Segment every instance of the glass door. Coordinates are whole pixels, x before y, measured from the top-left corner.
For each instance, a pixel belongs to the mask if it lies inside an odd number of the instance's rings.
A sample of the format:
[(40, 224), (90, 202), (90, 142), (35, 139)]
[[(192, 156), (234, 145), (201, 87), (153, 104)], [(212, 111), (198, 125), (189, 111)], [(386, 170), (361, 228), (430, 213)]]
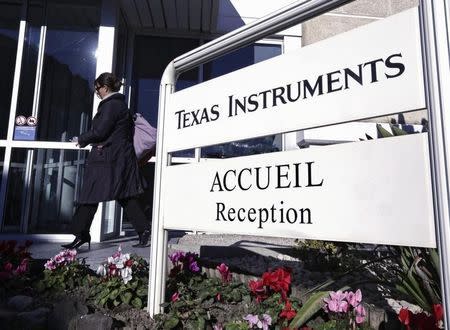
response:
[[(12, 99), (17, 102), (8, 109), (6, 122), (8, 135), (4, 143), (6, 149), (3, 166), (2, 196), (2, 231), (29, 233), (65, 233), (69, 232), (74, 207), (82, 177), (83, 165), (88, 151), (79, 150), (71, 143), (67, 143), (71, 137), (77, 136), (88, 128), (91, 122), (94, 94), (93, 86), (97, 61), (96, 55), (100, 22), (101, 0), (29, 0), (26, 8), (22, 8), (21, 43), (16, 43), (17, 53), (22, 55), (13, 80), (17, 85), (16, 91), (12, 93)], [(4, 21), (0, 19), (0, 35), (2, 35), (2, 25)], [(4, 32), (14, 40), (13, 32)], [(4, 131), (0, 126), (0, 134)]]

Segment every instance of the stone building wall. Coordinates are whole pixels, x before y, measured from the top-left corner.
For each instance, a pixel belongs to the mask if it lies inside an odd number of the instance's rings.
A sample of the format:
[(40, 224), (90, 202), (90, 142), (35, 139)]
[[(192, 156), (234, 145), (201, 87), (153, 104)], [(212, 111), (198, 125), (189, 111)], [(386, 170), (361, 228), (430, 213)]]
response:
[[(303, 23), (302, 45), (306, 46), (333, 36), (350, 30), (355, 28), (395, 14), (418, 5), (419, 0), (357, 0), (328, 13)], [(400, 114), (398, 115), (372, 119), (369, 121), (382, 122), (391, 122), (413, 124), (421, 124), (427, 117), (426, 110)]]

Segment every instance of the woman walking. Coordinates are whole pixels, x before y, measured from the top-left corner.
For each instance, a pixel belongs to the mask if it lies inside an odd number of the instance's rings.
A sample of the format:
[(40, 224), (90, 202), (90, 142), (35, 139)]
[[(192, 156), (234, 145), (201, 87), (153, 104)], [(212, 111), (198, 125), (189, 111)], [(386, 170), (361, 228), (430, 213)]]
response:
[(124, 210), (125, 214), (139, 235), (139, 243), (133, 247), (146, 247), (150, 236), (150, 225), (137, 199), (138, 195), (143, 193), (143, 183), (138, 169), (138, 165), (133, 145), (133, 133), (134, 125), (132, 116), (126, 104), (124, 95), (118, 92), (122, 84), (112, 73), (102, 73), (95, 81), (95, 88), (97, 96), (101, 99), (97, 112), (92, 121), (92, 126), (90, 130), (73, 139), (81, 149), (90, 144), (92, 148), (87, 158), (82, 185), (75, 214), (73, 219), (72, 232), (75, 236), (74, 241), (61, 246), (71, 249), (77, 248), (86, 243), (90, 244), (91, 239), (89, 231), (91, 224), (98, 207), (99, 202), (117, 200)]

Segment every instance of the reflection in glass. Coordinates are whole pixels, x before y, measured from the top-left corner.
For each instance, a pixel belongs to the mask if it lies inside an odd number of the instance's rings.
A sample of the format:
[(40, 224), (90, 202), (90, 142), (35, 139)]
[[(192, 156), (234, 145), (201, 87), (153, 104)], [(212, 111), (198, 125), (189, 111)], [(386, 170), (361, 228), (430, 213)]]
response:
[[(0, 148), (0, 173), (4, 172), (3, 171), (4, 163), (4, 158), (5, 150), (4, 148)], [(3, 175), (0, 174), (0, 186), (1, 186)]]
[(69, 232), (73, 211), (74, 203), (82, 180), (83, 166), (88, 151), (44, 149), (31, 150), (21, 149), (12, 149), (12, 161), (8, 183), (6, 210), (4, 220), (5, 226), (20, 226), (22, 220), (27, 226), (27, 233), (65, 233)]
[[(21, 78), (20, 93), (23, 97), (19, 104), (18, 113), (26, 116), (34, 114), (38, 116), (37, 139), (47, 141), (68, 141), (72, 136), (77, 136), (88, 128), (90, 123), (94, 95), (93, 82), (95, 78), (96, 60), (96, 52), (98, 40), (98, 32), (100, 21), (100, 0), (79, 0), (75, 1), (47, 0), (44, 7), (39, 1), (34, 2), (30, 7), (28, 18), (30, 22), (27, 32), (27, 41), (25, 45), (24, 61), (22, 69), (23, 73)], [(39, 44), (43, 47), (43, 61), (42, 72), (36, 67), (39, 53)], [(40, 90), (34, 90), (36, 79), (40, 82)], [(44, 40), (41, 31), (46, 31)], [(34, 100), (39, 100), (37, 105), (33, 105)], [(41, 30), (41, 26), (46, 26), (46, 30)]]
[(0, 73), (0, 139), (6, 139), (8, 122), (9, 117), (15, 66), (18, 38), (21, 10), (21, 5), (22, 1), (6, 1), (0, 0)]
[(27, 117), (33, 115), (33, 105), (36, 77), (36, 72), (38, 64), (39, 45), (41, 37), (41, 27), (43, 24), (43, 10), (44, 6), (43, 1), (33, 1), (29, 6), (27, 12), (27, 22), (24, 43), (19, 94), (17, 104), (16, 116), (21, 115)]
[(102, 235), (104, 239), (112, 235), (116, 235), (119, 228), (120, 223), (119, 219), (121, 214), (121, 209), (117, 202), (113, 201), (110, 201), (103, 203), (102, 222)]
[[(218, 77), (245, 67), (268, 59), (281, 54), (281, 45), (259, 44), (255, 44), (240, 49), (217, 59), (204, 65), (203, 76), (204, 81)], [(224, 158), (264, 153), (278, 151), (279, 147), (275, 143), (275, 135), (228, 143), (207, 147), (201, 149), (201, 156), (211, 158)]]
[[(170, 38), (143, 36), (137, 36), (135, 42), (133, 69), (133, 89), (136, 93), (133, 97), (132, 106), (136, 111), (142, 114), (149, 121), (152, 126), (157, 127), (159, 91), (160, 79), (168, 63), (178, 56), (199, 46), (199, 40), (195, 39), (179, 38)], [(196, 68), (182, 74), (177, 81), (176, 89), (180, 90), (197, 84), (199, 79), (199, 70)], [(174, 156), (181, 157), (194, 157), (194, 150), (187, 150), (180, 152), (174, 153)]]
[[(135, 93), (132, 106), (136, 111), (142, 114), (149, 121), (152, 126), (157, 127), (157, 122), (159, 91), (159, 86), (161, 77), (168, 63), (176, 57), (197, 47), (199, 43), (198, 39), (176, 38), (170, 38), (143, 36), (137, 36), (135, 40), (134, 58), (133, 65), (133, 89)], [(198, 68), (185, 73), (181, 76), (177, 83), (177, 89), (193, 85), (198, 82)]]
[(7, 186), (7, 195), (5, 208), (3, 221), (4, 227), (20, 228), (21, 220), (23, 212), (23, 207), (25, 187), (26, 164), (28, 152), (26, 149), (13, 149), (12, 153)]

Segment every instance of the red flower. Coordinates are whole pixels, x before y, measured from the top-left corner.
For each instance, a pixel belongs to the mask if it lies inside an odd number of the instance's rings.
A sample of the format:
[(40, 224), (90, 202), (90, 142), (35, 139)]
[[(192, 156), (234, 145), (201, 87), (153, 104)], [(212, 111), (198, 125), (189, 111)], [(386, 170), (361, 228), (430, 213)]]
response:
[(263, 274), (262, 279), (263, 284), (268, 287), (275, 292), (280, 292), (283, 299), (286, 299), (290, 286), (291, 282), (291, 276), (290, 272), (283, 268), (279, 268), (272, 272), (267, 272)]
[(131, 267), (133, 265), (133, 261), (134, 260), (130, 259), (126, 261), (125, 264), (126, 267)]
[(179, 292), (175, 292), (171, 297), (171, 301), (174, 302), (179, 300), (180, 298)]
[(284, 309), (281, 311), (279, 316), (288, 320), (290, 320), (294, 318), (296, 314), (296, 311), (293, 309), (291, 304), (289, 300), (286, 300)]
[(249, 287), (251, 291), (256, 297), (257, 302), (260, 302), (267, 298), (266, 291), (262, 280), (256, 281), (251, 280), (250, 282), (249, 280)]
[(221, 301), (221, 294), (219, 293), (217, 293), (216, 297), (216, 301), (219, 301), (217, 302)]
[(434, 317), (430, 315), (428, 315), (422, 312), (422, 313), (415, 314), (411, 314), (411, 320), (410, 324), (415, 328), (413, 329), (424, 330), (438, 330)]
[(434, 304), (433, 307), (433, 314), (436, 321), (440, 321), (443, 320), (443, 309), (441, 304)]
[(222, 281), (225, 283), (227, 283), (231, 281), (231, 276), (232, 276), (227, 265), (226, 267), (226, 264), (222, 263), (222, 264), (216, 267), (216, 268), (219, 272), (221, 275)]
[(411, 312), (408, 309), (402, 308), (399, 313), (398, 318), (400, 320), (401, 324), (405, 325), (407, 329), (408, 330), (411, 328), (409, 327), (410, 321), (410, 316)]

